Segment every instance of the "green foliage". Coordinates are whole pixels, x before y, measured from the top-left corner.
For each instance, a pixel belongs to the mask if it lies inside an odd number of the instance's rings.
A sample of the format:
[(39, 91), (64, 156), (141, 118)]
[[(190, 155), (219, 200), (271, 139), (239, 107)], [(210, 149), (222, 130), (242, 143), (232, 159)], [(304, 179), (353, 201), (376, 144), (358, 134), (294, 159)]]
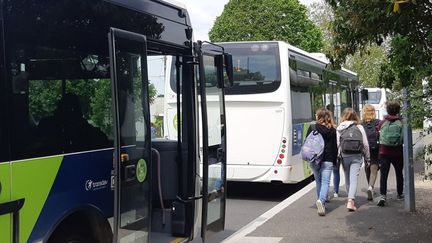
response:
[(162, 134), (163, 124), (164, 126), (163, 121), (163, 117), (161, 116), (154, 116), (155, 120), (153, 124), (157, 131), (157, 137), (161, 137), (164, 135)]
[(397, 90), (406, 87), (411, 91), (411, 107), (410, 111), (413, 127), (422, 127), (423, 118), (431, 116), (430, 109), (430, 94), (424, 92), (422, 82), (431, 78), (432, 74), (432, 2), (428, 0), (415, 0), (400, 1), (388, 0), (384, 1), (380, 0), (365, 1), (361, 0), (325, 0), (333, 9), (335, 18), (332, 23), (332, 29), (335, 34), (332, 44), (334, 51), (331, 55), (336, 66), (344, 63), (346, 57), (353, 54), (357, 51), (365, 52), (368, 45), (373, 44), (381, 45), (389, 40), (387, 55), (389, 59), (381, 67), (380, 79), (377, 85)]
[(322, 50), (325, 54), (331, 52), (332, 47), (331, 45), (334, 33), (331, 28), (331, 24), (334, 18), (332, 10), (330, 6), (324, 2), (313, 2), (308, 8), (308, 14), (309, 18), (321, 31), (323, 35), (323, 46)]
[(400, 90), (398, 89), (399, 88), (392, 86), (398, 84), (394, 81), (396, 80), (395, 74), (391, 66), (390, 67), (390, 63), (384, 63), (380, 68), (379, 80), (377, 84), (378, 88), (379, 87), (387, 88), (395, 90)]
[[(80, 98), (84, 117), (93, 125), (101, 129), (107, 136), (112, 136), (113, 117), (111, 103), (111, 83), (110, 79), (101, 79), (99, 80), (77, 80), (65, 81), (65, 89), (66, 93), (72, 93), (77, 94)], [(41, 80), (31, 80), (29, 88), (29, 110), (33, 120), (37, 123), (42, 118), (52, 116), (62, 95), (62, 80), (56, 80), (51, 81)], [(149, 101), (153, 102), (156, 96), (157, 91), (154, 85), (150, 84), (148, 89), (149, 95)], [(140, 97), (141, 88), (140, 87), (140, 82), (134, 82), (135, 97)], [(135, 101), (137, 115), (142, 108), (140, 99)]]
[(310, 52), (317, 52), (323, 47), (322, 34), (320, 30), (307, 18), (306, 11), (306, 7), (299, 3), (298, 0), (263, 0), (259, 1), (253, 0), (230, 0), (225, 6), (224, 10), (221, 16), (217, 17), (214, 25), (209, 33), (210, 40), (214, 42), (241, 41), (256, 41), (275, 40), (286, 41), (293, 45)]
[(152, 103), (154, 102), (157, 95), (157, 90), (154, 84), (152, 83), (150, 83), (148, 88), (149, 96), (149, 100), (150, 104), (154, 104)]
[[(379, 77), (380, 73), (380, 66), (388, 62), (388, 61), (384, 47), (373, 44), (367, 46), (364, 52), (357, 51), (352, 55), (348, 56), (344, 66), (351, 70), (355, 71), (358, 75), (360, 83), (364, 86), (369, 87), (376, 87), (380, 81)], [(336, 35), (332, 27), (332, 22), (334, 19), (334, 15), (331, 6), (324, 2), (316, 2), (309, 6), (309, 18), (319, 27), (323, 34), (324, 42), (323, 52), (328, 53), (333, 53), (335, 52), (332, 45), (335, 34)]]
[(91, 100), (91, 105), (90, 103), (92, 113), (91, 118), (95, 125), (101, 129), (105, 134), (112, 136), (113, 128), (112, 130), (113, 121), (113, 117), (111, 105), (112, 100), (111, 97), (111, 84), (110, 80), (100, 80), (98, 83), (98, 87), (96, 88)]
[(31, 117), (36, 123), (40, 121), (41, 118), (51, 116), (56, 108), (57, 104), (61, 97), (62, 83), (58, 80), (49, 81), (35, 80), (30, 82), (29, 89), (29, 109)]
[(333, 40), (334, 51), (333, 56), (336, 64), (342, 64), (348, 55), (353, 54), (358, 50), (364, 51), (369, 44), (375, 43), (381, 45), (386, 38), (391, 38), (391, 43), (389, 52), (390, 66), (395, 75), (396, 81), (400, 82), (401, 86), (407, 86), (413, 80), (420, 80), (425, 77), (432, 75), (432, 35), (431, 31), (432, 21), (432, 2), (425, 0), (407, 1), (399, 4), (399, 12), (392, 12), (395, 1), (391, 0), (384, 1), (378, 0), (367, 1), (359, 0), (326, 0), (332, 8), (336, 17), (332, 23), (332, 29), (336, 34)]

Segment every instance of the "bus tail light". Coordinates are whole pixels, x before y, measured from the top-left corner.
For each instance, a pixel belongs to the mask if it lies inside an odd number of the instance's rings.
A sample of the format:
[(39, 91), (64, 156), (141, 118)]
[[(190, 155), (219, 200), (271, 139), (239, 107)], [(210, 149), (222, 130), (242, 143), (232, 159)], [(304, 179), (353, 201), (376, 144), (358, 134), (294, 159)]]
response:
[(287, 145), (287, 140), (286, 138), (282, 138), (281, 143), (279, 150), (279, 153), (276, 161), (277, 163), (277, 165), (282, 165), (285, 159), (287, 150), (286, 151)]

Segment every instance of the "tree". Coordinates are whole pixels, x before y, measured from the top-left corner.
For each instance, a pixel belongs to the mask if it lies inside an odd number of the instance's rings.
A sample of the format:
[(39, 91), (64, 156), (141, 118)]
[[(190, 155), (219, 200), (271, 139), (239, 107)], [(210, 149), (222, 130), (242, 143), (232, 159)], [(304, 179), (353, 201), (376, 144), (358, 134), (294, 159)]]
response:
[(326, 0), (334, 12), (335, 17), (332, 23), (332, 29), (336, 34), (332, 44), (334, 51), (329, 53), (334, 59), (335, 64), (339, 65), (344, 62), (346, 57), (358, 51), (365, 52), (368, 45), (373, 44), (381, 45), (388, 39), (388, 62), (381, 67), (378, 85), (396, 90), (406, 87), (412, 90), (413, 114), (414, 127), (421, 126), (424, 117), (431, 117), (429, 106), (425, 109), (422, 99), (430, 97), (430, 92), (423, 92), (423, 81), (431, 81), (432, 71), (432, 17), (432, 3), (428, 0), (385, 1), (337, 0)]
[[(83, 115), (91, 124), (96, 126), (102, 130), (107, 135), (112, 136), (113, 117), (111, 104), (112, 100), (111, 82), (109, 79), (89, 80), (81, 79), (83, 80), (69, 80), (65, 81), (65, 89), (66, 93), (73, 93), (79, 95), (82, 107)], [(43, 80), (31, 80), (29, 88), (29, 109), (33, 120), (37, 123), (44, 117), (52, 116), (62, 96), (62, 80), (53, 80), (49, 81)], [(149, 102), (153, 103), (156, 97), (157, 91), (153, 83), (149, 83), (148, 88), (149, 98)], [(135, 87), (136, 97), (140, 97), (139, 93), (141, 92), (140, 82), (134, 82)], [(140, 105), (140, 101), (136, 101), (136, 111), (138, 115), (141, 109)]]
[[(346, 61), (343, 66), (356, 72), (362, 85), (369, 87), (376, 87), (380, 82), (381, 65), (386, 64), (388, 61), (386, 54), (385, 47), (373, 44), (367, 46), (364, 52), (357, 51), (353, 54), (348, 56)], [(335, 34), (332, 28), (332, 22), (334, 18), (333, 10), (330, 5), (325, 2), (315, 2), (309, 6), (309, 17), (320, 29), (323, 34), (324, 44), (322, 51), (329, 54), (335, 52), (332, 45)]]
[(391, 69), (394, 75), (394, 81), (400, 82), (402, 87), (408, 86), (414, 80), (418, 81), (432, 75), (432, 17), (432, 3), (428, 0), (407, 0), (403, 1), (389, 0), (385, 1), (375, 0), (371, 1), (353, 0), (326, 0), (334, 10), (335, 18), (331, 27), (336, 34), (333, 40), (334, 53), (331, 53), (334, 59), (335, 64), (342, 64), (348, 55), (353, 54), (358, 50), (364, 51), (366, 46), (373, 43), (381, 45), (386, 38), (391, 38), (389, 53), (388, 55)]
[(295, 46), (310, 52), (318, 52), (323, 46), (322, 35), (319, 29), (307, 18), (306, 11), (306, 7), (298, 2), (298, 0), (263, 0), (259, 1), (253, 0), (230, 0), (225, 6), (222, 15), (218, 17), (209, 33), (210, 40), (214, 42), (231, 41), (252, 41), (275, 40), (285, 41)]
[(334, 33), (331, 28), (331, 23), (334, 19), (334, 15), (330, 5), (324, 2), (320, 1), (321, 2), (315, 2), (308, 6), (308, 15), (310, 20), (321, 30), (323, 37), (323, 46), (322, 51), (327, 53), (331, 50), (332, 46), (331, 45)]
[[(326, 0), (331, 6), (336, 16), (332, 24), (332, 28), (336, 34), (333, 43), (334, 48), (333, 61), (336, 65), (343, 63), (346, 57), (358, 50), (362, 50), (369, 44), (374, 43), (381, 45), (385, 39), (390, 38), (389, 64), (382, 68), (389, 73), (381, 76), (388, 78), (383, 82), (388, 85), (403, 87), (405, 105), (404, 110), (407, 123), (405, 132), (407, 136), (405, 140), (404, 153), (406, 166), (405, 175), (408, 187), (408, 195), (405, 206), (411, 212), (414, 208), (414, 193), (412, 161), (412, 144), (410, 136), (410, 100), (407, 96), (409, 89), (423, 90), (422, 81), (432, 77), (432, 2), (428, 0), (372, 0), (368, 1), (358, 0)], [(425, 171), (427, 175), (431, 172)]]
[(388, 61), (384, 48), (375, 44), (373, 44), (366, 47), (366, 52), (364, 53), (357, 51), (354, 54), (349, 56), (346, 61), (346, 67), (357, 72), (360, 81), (363, 86), (368, 87), (375, 87), (379, 86), (381, 70), (381, 66), (386, 64)]

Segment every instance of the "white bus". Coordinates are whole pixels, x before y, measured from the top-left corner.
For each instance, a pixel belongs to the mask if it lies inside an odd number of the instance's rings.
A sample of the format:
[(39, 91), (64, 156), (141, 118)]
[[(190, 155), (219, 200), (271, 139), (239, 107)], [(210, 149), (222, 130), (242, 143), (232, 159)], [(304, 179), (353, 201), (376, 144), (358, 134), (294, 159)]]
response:
[(375, 109), (376, 114), (376, 118), (381, 120), (384, 119), (384, 116), (387, 115), (385, 104), (388, 98), (388, 94), (389, 94), (388, 90), (387, 90), (383, 88), (365, 88), (368, 92), (368, 98), (365, 103), (373, 105)]
[[(331, 71), (327, 68), (328, 61), (317, 55), (309, 53), (283, 42), (270, 41), (268, 42), (244, 42), (220, 43), (228, 53), (233, 54), (234, 80), (233, 86), (225, 89), (227, 136), (227, 181), (254, 182), (295, 183), (303, 180), (311, 175), (311, 171), (306, 162), (302, 161), (300, 155), (300, 149), (310, 122), (314, 120), (315, 111), (321, 107), (326, 107), (333, 111), (337, 122), (343, 109), (351, 106), (358, 110), (357, 74), (346, 69)], [(167, 109), (165, 116), (166, 131), (165, 136), (171, 139), (175, 138), (176, 129), (172, 125), (176, 119), (176, 112), (172, 109)], [(171, 84), (169, 89), (165, 91), (167, 106), (175, 107), (175, 87)], [(168, 63), (171, 67), (167, 74), (167, 79), (175, 77), (173, 64)]]

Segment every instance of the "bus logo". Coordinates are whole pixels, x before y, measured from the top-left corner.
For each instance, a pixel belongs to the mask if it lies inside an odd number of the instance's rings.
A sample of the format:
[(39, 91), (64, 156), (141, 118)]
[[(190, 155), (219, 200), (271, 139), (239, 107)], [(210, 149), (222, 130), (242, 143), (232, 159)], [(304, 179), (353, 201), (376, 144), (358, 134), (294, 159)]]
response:
[(92, 180), (87, 180), (85, 184), (85, 188), (87, 191), (91, 190), (93, 182)]
[(85, 184), (85, 187), (86, 191), (93, 191), (105, 188), (108, 184), (108, 181), (106, 180), (97, 181), (95, 182), (91, 180), (87, 180)]

